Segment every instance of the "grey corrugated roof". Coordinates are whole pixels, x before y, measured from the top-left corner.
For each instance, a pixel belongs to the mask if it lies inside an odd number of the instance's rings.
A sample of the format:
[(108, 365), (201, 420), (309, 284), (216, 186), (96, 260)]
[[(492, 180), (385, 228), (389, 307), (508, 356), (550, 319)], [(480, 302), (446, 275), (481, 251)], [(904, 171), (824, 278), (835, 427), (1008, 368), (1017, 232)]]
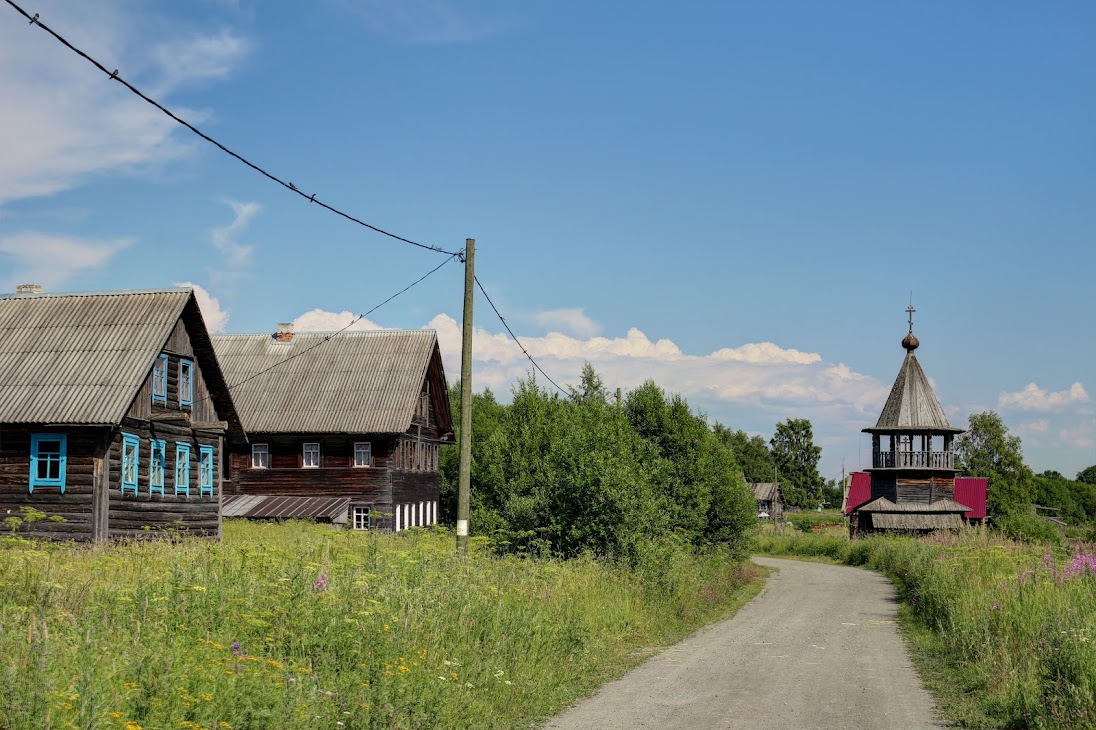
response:
[(156, 358), (192, 295), (191, 289), (177, 288), (170, 289), (72, 294), (28, 294), (0, 296), (0, 423), (108, 424), (119, 423), (148, 374)]
[(432, 330), (386, 331), (331, 333), (296, 333), (290, 343), (276, 343), (270, 334), (213, 336), (214, 345), (245, 431), (253, 433), (402, 433), (409, 427), (428, 367), (437, 345), (436, 333)]
[(962, 430), (951, 426), (931, 386), (914, 353), (910, 350), (907, 354), (876, 425), (872, 428), (864, 429), (865, 432), (882, 431), (901, 431), (962, 432)]
[(346, 522), (350, 503), (350, 498), (252, 495), (234, 495), (223, 497), (222, 512), (224, 517), (269, 518), (310, 518), (338, 523)]
[(867, 512), (906, 513), (941, 513), (954, 512), (963, 513), (970, 511), (970, 507), (965, 506), (949, 499), (936, 500), (930, 504), (920, 503), (895, 503), (884, 497), (880, 497), (875, 500), (861, 506), (857, 511)]
[(770, 501), (775, 500), (779, 483), (750, 483), (749, 486), (752, 490), (756, 500)]

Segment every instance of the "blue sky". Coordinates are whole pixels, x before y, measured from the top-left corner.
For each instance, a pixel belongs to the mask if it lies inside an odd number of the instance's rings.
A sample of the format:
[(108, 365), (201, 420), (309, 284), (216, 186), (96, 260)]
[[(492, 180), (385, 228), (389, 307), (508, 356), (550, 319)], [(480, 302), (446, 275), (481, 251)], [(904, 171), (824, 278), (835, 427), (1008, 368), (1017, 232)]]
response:
[[(184, 4), (111, 0), (90, 4), (22, 0), (23, 7), (103, 63), (219, 140), (317, 198), (403, 236), (453, 250), (476, 237), (478, 276), (516, 333), (556, 382), (571, 383), (589, 359), (612, 387), (632, 388), (651, 377), (728, 426), (770, 436), (776, 422), (796, 416), (812, 419), (826, 477), (866, 464), (868, 447), (859, 430), (874, 423), (898, 368), (911, 291), (920, 359), (954, 425), (980, 410), (996, 409), (1023, 442), (1030, 465), (1071, 475), (1096, 461), (1092, 276), (1096, 225), (1096, 6), (1086, 2), (1032, 3), (608, 3), (319, 0), (309, 4), (214, 0)], [(304, 328), (336, 329), (441, 263), (441, 258), (347, 223), (278, 187), (178, 126), (2, 5), (0, 33), (0, 291), (33, 280), (54, 291), (198, 285), (211, 327), (232, 332), (267, 331), (283, 320)], [(438, 328), (450, 379), (458, 375), (463, 272), (454, 262), (360, 325)], [(487, 385), (503, 396), (528, 367), (481, 296), (476, 302), (476, 389)]]

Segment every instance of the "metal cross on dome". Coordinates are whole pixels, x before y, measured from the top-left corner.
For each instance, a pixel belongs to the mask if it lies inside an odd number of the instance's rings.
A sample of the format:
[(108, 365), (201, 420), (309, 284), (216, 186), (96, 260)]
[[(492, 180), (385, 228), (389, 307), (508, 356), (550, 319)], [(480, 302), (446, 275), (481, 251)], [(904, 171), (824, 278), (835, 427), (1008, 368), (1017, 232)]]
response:
[(916, 311), (914, 307), (913, 308), (912, 303), (904, 310), (908, 312), (909, 322), (909, 330), (912, 334), (912, 314)]

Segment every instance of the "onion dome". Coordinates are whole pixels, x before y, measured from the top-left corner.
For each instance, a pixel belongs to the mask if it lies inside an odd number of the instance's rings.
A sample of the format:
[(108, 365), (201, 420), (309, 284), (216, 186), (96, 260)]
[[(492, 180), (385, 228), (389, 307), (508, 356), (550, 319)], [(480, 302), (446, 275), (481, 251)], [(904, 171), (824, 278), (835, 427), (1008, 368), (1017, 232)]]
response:
[(902, 347), (909, 352), (916, 350), (919, 346), (919, 341), (915, 335), (914, 336), (911, 330), (902, 341)]

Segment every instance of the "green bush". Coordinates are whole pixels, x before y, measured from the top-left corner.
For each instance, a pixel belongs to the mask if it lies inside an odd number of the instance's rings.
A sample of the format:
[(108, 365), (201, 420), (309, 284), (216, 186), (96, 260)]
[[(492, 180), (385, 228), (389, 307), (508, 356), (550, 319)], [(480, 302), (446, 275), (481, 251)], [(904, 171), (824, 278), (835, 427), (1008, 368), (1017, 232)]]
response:
[(1061, 532), (1056, 525), (1034, 515), (1026, 513), (1017, 513), (1000, 518), (997, 522), (998, 529), (1004, 534), (1011, 539), (1027, 543), (1049, 543), (1057, 546), (1061, 544)]
[(786, 516), (787, 521), (799, 530), (808, 533), (813, 531), (815, 527), (834, 526), (844, 526), (844, 516), (839, 512), (830, 511), (824, 512), (819, 512), (807, 511), (788, 513)]

